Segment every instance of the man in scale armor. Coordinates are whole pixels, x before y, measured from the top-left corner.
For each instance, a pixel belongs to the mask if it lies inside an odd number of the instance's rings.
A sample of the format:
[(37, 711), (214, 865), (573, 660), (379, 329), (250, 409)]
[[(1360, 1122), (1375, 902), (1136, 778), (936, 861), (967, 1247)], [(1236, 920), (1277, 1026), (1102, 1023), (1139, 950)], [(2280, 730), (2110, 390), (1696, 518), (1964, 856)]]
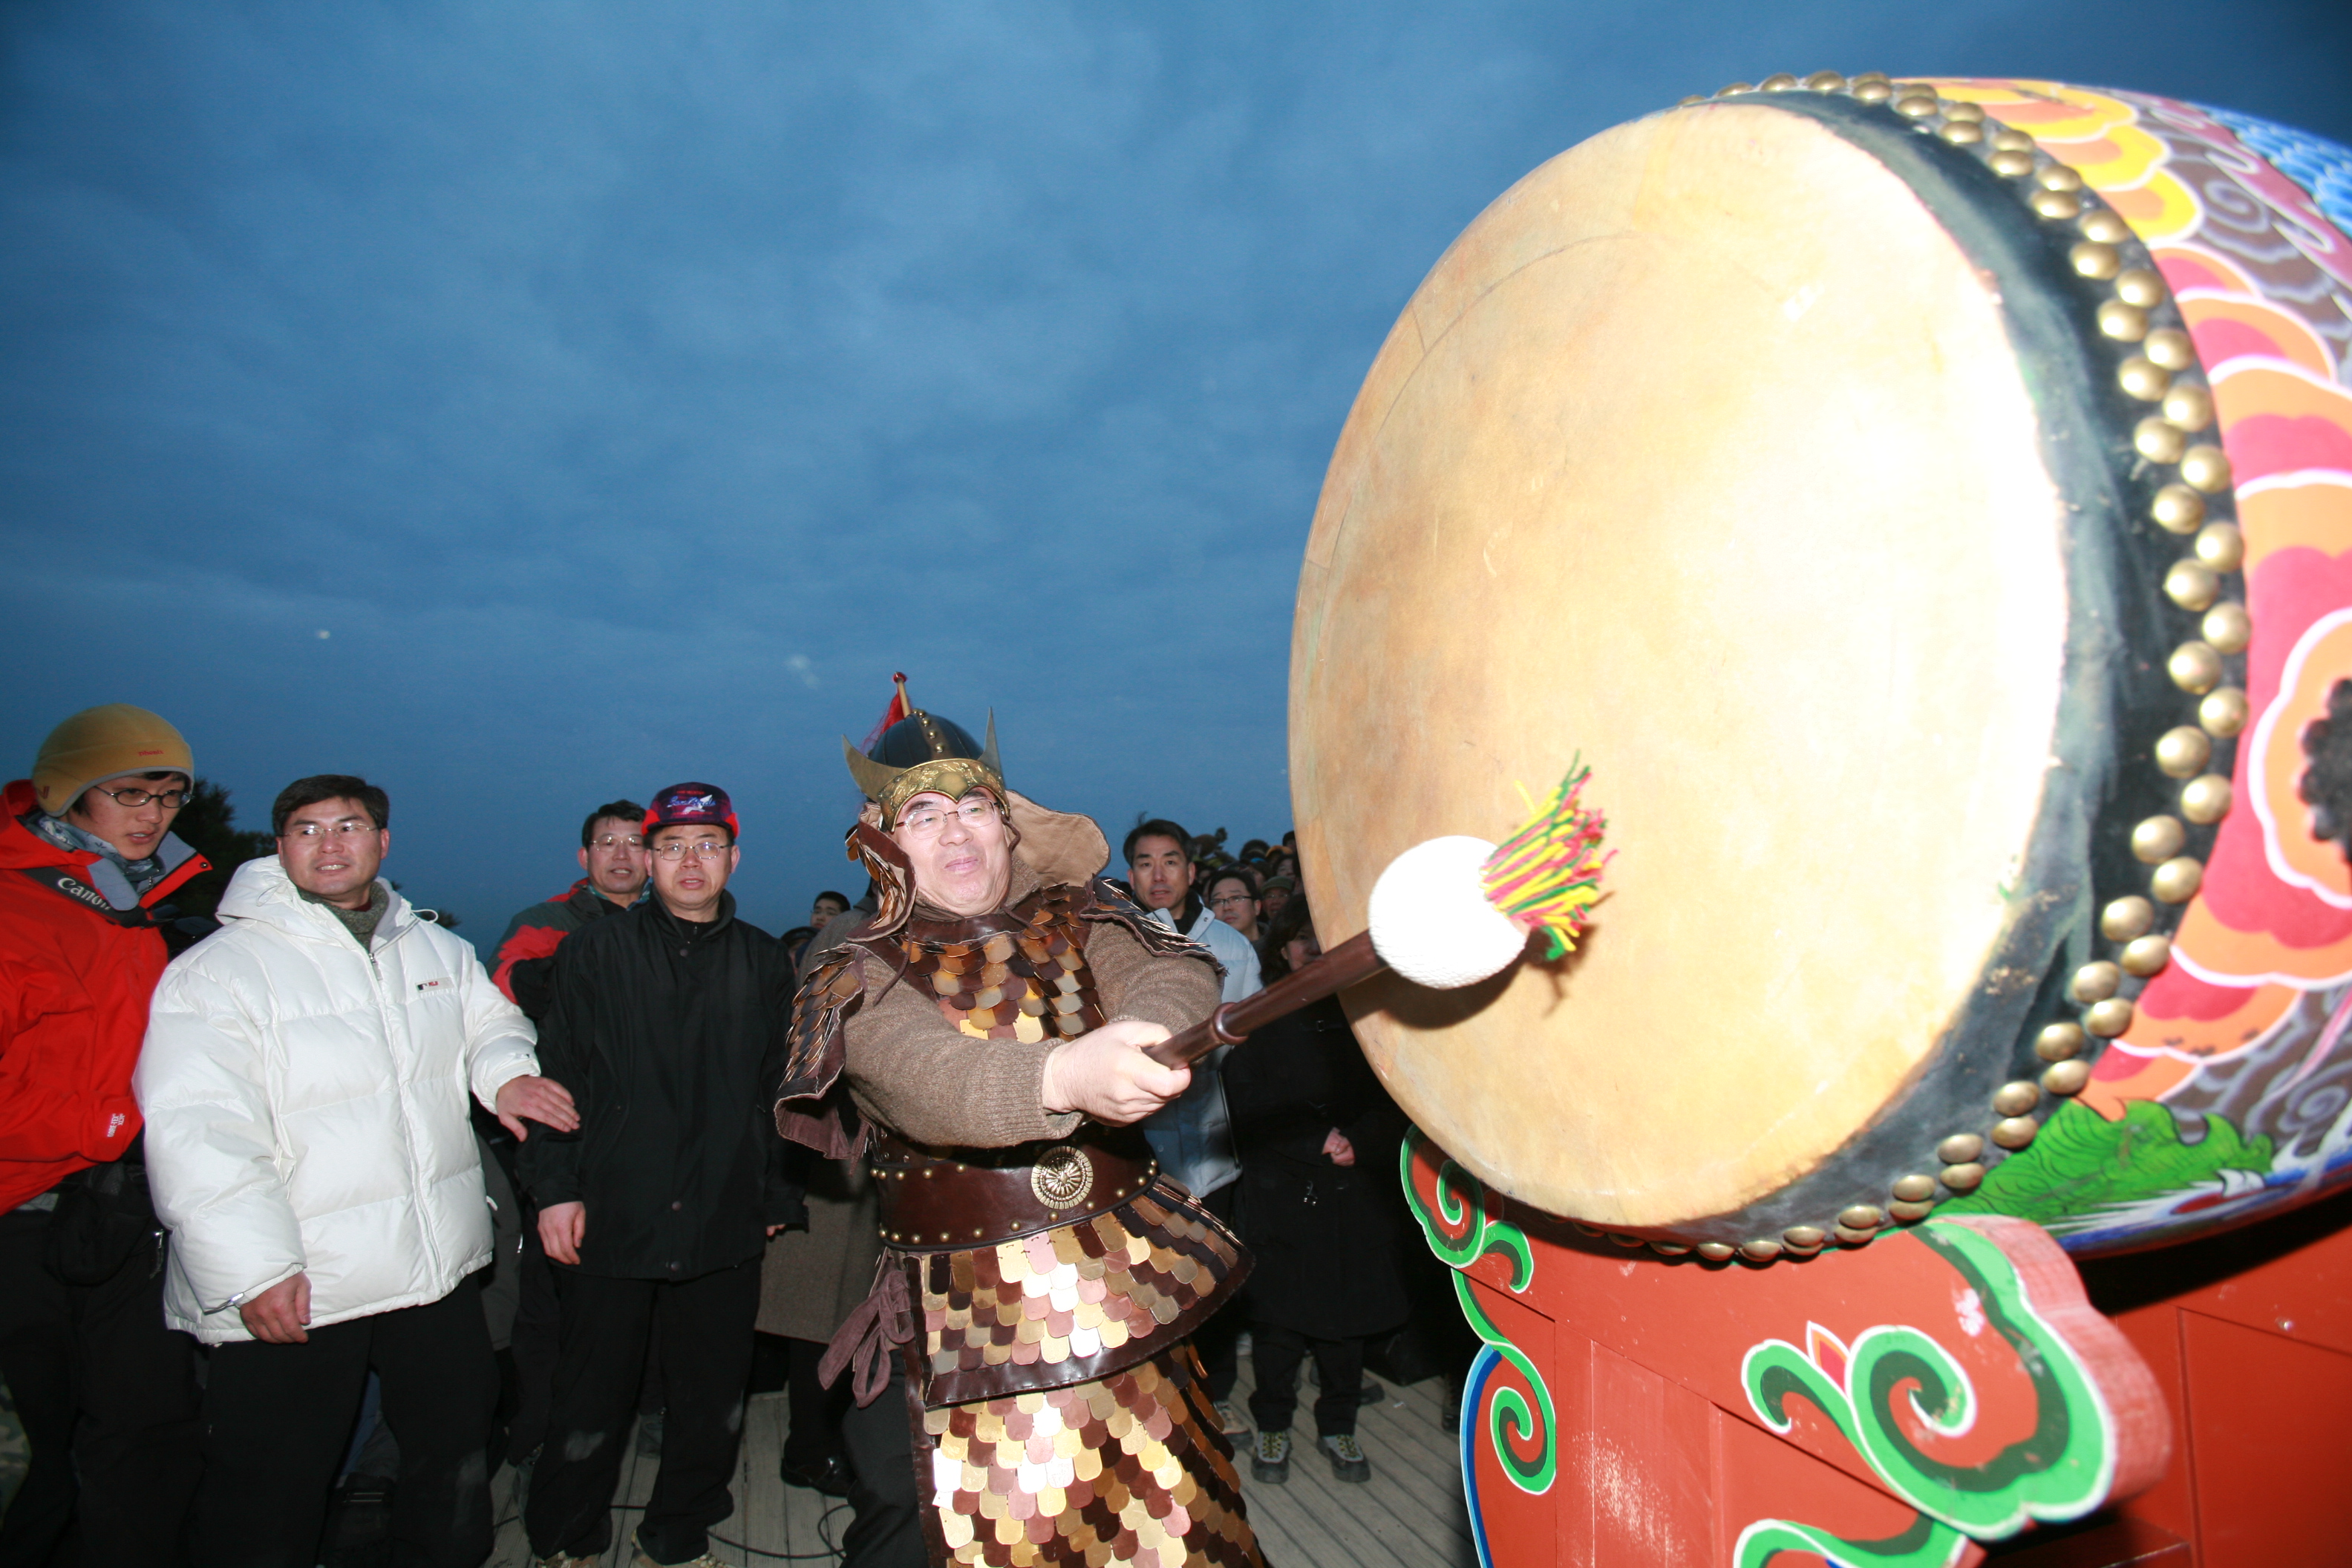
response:
[(939, 1563), (1259, 1564), (1231, 1455), (1187, 1336), (1232, 1296), (1250, 1265), (1234, 1237), (1157, 1165), (1134, 1123), (1184, 1090), (1190, 1072), (1160, 1067), (1142, 1049), (1205, 1017), (1219, 1002), (1220, 970), (1208, 952), (1153, 921), (1098, 878), (1109, 847), (1093, 820), (1044, 809), (1004, 785), (992, 724), (984, 749), (950, 722), (918, 710), (890, 728), (869, 757), (844, 748), (868, 803), (848, 842), (877, 883), (877, 913), (828, 930), (798, 992), (777, 1123), (785, 1134), (835, 1158), (865, 1152), (881, 1189), (884, 1256), (873, 1294), (845, 1325), (825, 1358), (829, 1378), (850, 1363), (861, 1405), (903, 1382), (929, 1554)]

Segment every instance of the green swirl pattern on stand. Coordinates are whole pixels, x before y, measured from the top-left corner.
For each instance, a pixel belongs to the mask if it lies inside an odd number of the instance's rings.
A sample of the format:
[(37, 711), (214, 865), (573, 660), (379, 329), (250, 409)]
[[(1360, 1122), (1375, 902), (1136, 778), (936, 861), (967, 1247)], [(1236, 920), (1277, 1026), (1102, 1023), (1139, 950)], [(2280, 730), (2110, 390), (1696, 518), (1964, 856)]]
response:
[[(1406, 1195), (1432, 1250), (1455, 1271), (1453, 1282), (1465, 1316), (1486, 1347), (1485, 1355), (1508, 1362), (1533, 1393), (1536, 1407), (1509, 1384), (1496, 1384), (1487, 1417), (1493, 1450), (1506, 1477), (1521, 1490), (1538, 1495), (1549, 1490), (1558, 1476), (1558, 1419), (1548, 1385), (1532, 1361), (1498, 1329), (1478, 1303), (1465, 1270), (1490, 1254), (1505, 1257), (1510, 1264), (1509, 1289), (1516, 1293), (1526, 1290), (1534, 1275), (1534, 1254), (1521, 1228), (1489, 1217), (1486, 1211), (1486, 1188), (1477, 1178), (1448, 1158), (1438, 1166), (1433, 1191), (1434, 1209), (1423, 1204), (1412, 1178), (1415, 1152), (1428, 1142), (1416, 1126), (1409, 1129), (1400, 1153), (1400, 1173)], [(1475, 1373), (1470, 1383), (1473, 1409), (1465, 1413), (1465, 1482), (1475, 1487), (1466, 1451), (1476, 1393), (1486, 1380)], [(1531, 1437), (1540, 1444), (1531, 1458), (1517, 1450)]]
[(1931, 1336), (1906, 1325), (1874, 1326), (1859, 1334), (1838, 1366), (1827, 1369), (1806, 1349), (1771, 1339), (1749, 1349), (1741, 1377), (1755, 1413), (1777, 1434), (1790, 1430), (1790, 1398), (1802, 1398), (1824, 1412), (1892, 1493), (1919, 1511), (1921, 1524), (1886, 1542), (1844, 1542), (1804, 1524), (1760, 1520), (1741, 1534), (1738, 1568), (1759, 1568), (1777, 1550), (1812, 1550), (1840, 1563), (1908, 1567), (1948, 1563), (1964, 1539), (2008, 1539), (2032, 1522), (2075, 1519), (2097, 1507), (2108, 1495), (2116, 1464), (2109, 1415), (2088, 1368), (2030, 1301), (2015, 1268), (1992, 1241), (1964, 1226), (1931, 1221), (1912, 1228), (1909, 1236), (1936, 1251), (1973, 1289), (1988, 1324), (2011, 1346), (2032, 1387), (2034, 1428), (1984, 1462), (1959, 1468), (1923, 1452), (1895, 1418), (1895, 1400), (1906, 1397), (1929, 1431), (1958, 1436), (1973, 1425), (1975, 1394), (1962, 1368)]

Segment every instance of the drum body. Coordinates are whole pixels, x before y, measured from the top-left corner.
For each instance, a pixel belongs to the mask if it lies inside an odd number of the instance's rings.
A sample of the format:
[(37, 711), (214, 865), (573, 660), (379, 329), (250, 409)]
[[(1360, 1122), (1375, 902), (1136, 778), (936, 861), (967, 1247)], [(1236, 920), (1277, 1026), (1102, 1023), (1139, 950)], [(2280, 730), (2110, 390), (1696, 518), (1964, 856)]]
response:
[[(1800, 1253), (1944, 1208), (2024, 1213), (2081, 1247), (2144, 1245), (2317, 1192), (2346, 1173), (2352, 901), (2342, 845), (2312, 837), (2310, 724), (2352, 665), (2352, 249), (2307, 191), (2247, 143), (2288, 134), (2158, 100), (2021, 82), (1818, 83), (1719, 96), (1607, 132), (1535, 171), (1473, 223), (1424, 281), (1376, 359), (1338, 445), (1307, 548), (1294, 637), (1292, 774), (1304, 868), (1327, 944), (1361, 930), (1370, 883), (1395, 853), (1441, 833), (1501, 837), (1580, 753), (1617, 856), (1582, 950), (1452, 995), (1379, 981), (1349, 997), (1367, 1054), (1414, 1120), (1487, 1183), (1552, 1214), (1710, 1255)], [(2326, 143), (2272, 148), (2325, 189)]]

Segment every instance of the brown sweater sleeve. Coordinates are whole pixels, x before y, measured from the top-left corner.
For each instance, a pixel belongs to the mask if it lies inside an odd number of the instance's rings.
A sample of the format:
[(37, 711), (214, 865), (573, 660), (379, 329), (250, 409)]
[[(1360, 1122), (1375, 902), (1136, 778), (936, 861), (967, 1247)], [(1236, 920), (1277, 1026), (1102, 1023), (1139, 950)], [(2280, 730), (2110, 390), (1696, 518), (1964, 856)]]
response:
[(1221, 1001), (1222, 990), (1218, 969), (1213, 959), (1150, 952), (1130, 931), (1112, 920), (1090, 922), (1086, 949), (1087, 959), (1110, 1019), (1132, 1018), (1159, 1024), (1175, 1034), (1209, 1016)]
[(878, 963), (867, 966), (874, 982), (864, 1005), (845, 1022), (845, 1074), (861, 1113), (914, 1142), (931, 1145), (992, 1148), (1067, 1136), (1081, 1120), (1076, 1112), (1050, 1115), (1042, 1109), (1042, 1076), (1046, 1057), (1060, 1042), (974, 1039), (951, 1026), (917, 984), (888, 985)]

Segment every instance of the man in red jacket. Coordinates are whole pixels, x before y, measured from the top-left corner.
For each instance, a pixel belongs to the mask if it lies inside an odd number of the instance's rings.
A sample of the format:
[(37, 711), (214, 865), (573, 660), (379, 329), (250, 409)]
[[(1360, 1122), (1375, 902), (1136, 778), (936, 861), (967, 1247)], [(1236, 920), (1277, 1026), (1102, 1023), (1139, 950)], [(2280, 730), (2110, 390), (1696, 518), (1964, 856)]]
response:
[(194, 780), (192, 752), (177, 731), (152, 711), (115, 703), (70, 716), (43, 743), (30, 778), (7, 784), (0, 814), (0, 1365), (30, 1446), (30, 1468), (0, 1525), (0, 1568), (24, 1563), (173, 1563), (184, 1560), (184, 1528), (198, 1475), (198, 1402), (192, 1341), (163, 1326), (159, 1228), (149, 1198), (131, 1079), (147, 1025), (150, 996), (179, 939), (162, 910), (171, 891), (209, 866), (169, 830)]

